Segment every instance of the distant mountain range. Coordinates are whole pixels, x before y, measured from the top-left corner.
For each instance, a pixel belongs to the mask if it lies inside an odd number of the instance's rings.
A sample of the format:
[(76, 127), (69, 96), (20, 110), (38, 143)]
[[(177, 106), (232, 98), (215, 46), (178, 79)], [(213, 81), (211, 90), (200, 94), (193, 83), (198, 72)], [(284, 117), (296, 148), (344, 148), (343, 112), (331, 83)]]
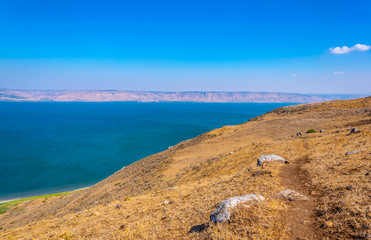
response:
[(101, 102), (124, 101), (147, 102), (230, 102), (241, 103), (245, 102), (268, 103), (290, 102), (295, 103), (308, 103), (326, 101), (338, 99), (352, 99), (369, 96), (366, 94), (363, 95), (359, 94), (310, 94), (285, 93), (267, 92), (208, 92), (198, 91), (176, 92), (148, 91), (132, 91), (110, 90), (29, 90), (7, 89), (0, 89), (0, 101), (23, 102)]

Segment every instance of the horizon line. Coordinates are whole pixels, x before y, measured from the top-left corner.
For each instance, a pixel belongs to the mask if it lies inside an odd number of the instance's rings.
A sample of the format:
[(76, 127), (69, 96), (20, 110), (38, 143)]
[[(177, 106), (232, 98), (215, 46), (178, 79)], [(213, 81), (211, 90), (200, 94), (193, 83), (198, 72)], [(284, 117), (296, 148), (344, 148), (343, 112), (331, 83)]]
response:
[(371, 96), (371, 93), (305, 93), (285, 92), (263, 91), (233, 91), (203, 90), (187, 90), (183, 91), (157, 90), (131, 90), (109, 89), (81, 89), (77, 90), (67, 89), (31, 89), (9, 88), (0, 88), (0, 92), (2, 90), (7, 90), (28, 91), (76, 91), (74, 92), (81, 91), (98, 91), (102, 92), (107, 91), (111, 91), (132, 92), (144, 92), (165, 93), (219, 93), (266, 93), (287, 94), (309, 95), (350, 95), (363, 96), (368, 95), (366, 96)]

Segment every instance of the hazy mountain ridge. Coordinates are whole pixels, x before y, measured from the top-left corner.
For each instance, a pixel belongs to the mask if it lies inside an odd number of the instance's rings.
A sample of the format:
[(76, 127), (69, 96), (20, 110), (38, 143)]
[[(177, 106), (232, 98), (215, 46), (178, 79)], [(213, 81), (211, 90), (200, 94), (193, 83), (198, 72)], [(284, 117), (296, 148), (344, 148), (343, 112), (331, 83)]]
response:
[(145, 91), (132, 91), (110, 90), (29, 90), (7, 89), (0, 89), (0, 101), (23, 102), (21, 101), (42, 102), (99, 102), (122, 101), (151, 102), (237, 102), (254, 102), (265, 103), (284, 102), (307, 103), (326, 101), (338, 99), (349, 99), (368, 96), (355, 94), (353, 95), (325, 94), (308, 94), (286, 93), (264, 92), (213, 92), (193, 91), (179, 92)]

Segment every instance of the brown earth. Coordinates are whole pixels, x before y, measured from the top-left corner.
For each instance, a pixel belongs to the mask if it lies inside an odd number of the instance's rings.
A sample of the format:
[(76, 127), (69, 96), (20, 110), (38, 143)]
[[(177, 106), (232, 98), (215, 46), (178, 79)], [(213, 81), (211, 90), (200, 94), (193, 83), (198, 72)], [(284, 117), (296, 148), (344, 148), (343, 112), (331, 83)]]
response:
[[(338, 101), (293, 106), (281, 108), (236, 126), (226, 126), (181, 143), (163, 152), (150, 156), (122, 169), (103, 181), (83, 191), (53, 198), (36, 200), (19, 205), (0, 216), (0, 239), (187, 239), (370, 239), (371, 199), (371, 160), (370, 144), (371, 128), (371, 98), (354, 100)], [(251, 193), (260, 193), (267, 199), (259, 204), (241, 204), (233, 210), (231, 221), (220, 224), (209, 223), (209, 215), (221, 201), (229, 197), (245, 195)], [(307, 196), (310, 200), (291, 202), (268, 197), (286, 189), (292, 189)], [(260, 167), (256, 167), (256, 159), (263, 154), (276, 154), (288, 160), (290, 164), (273, 162)], [(193, 225), (210, 224), (205, 231), (198, 233), (188, 233)], [(357, 127), (361, 132), (350, 134), (351, 127)], [(304, 133), (309, 129), (316, 129), (317, 133)], [(356, 150), (360, 153), (345, 155), (345, 153)], [(303, 132), (303, 136), (297, 136), (296, 132)], [(325, 132), (319, 133), (322, 128)]]
[(289, 235), (291, 239), (302, 239), (304, 236), (304, 239), (320, 239), (319, 231), (315, 226), (315, 222), (313, 216), (315, 209), (317, 198), (314, 196), (310, 196), (314, 188), (311, 184), (311, 180), (308, 172), (304, 169), (302, 167), (303, 164), (309, 163), (310, 159), (306, 156), (303, 157), (298, 159), (295, 162), (295, 163), (283, 166), (280, 172), (281, 181), (283, 185), (287, 188), (303, 194), (308, 197), (309, 201), (295, 201), (290, 204), (288, 209), (282, 216), (282, 221), (286, 223), (289, 231)]

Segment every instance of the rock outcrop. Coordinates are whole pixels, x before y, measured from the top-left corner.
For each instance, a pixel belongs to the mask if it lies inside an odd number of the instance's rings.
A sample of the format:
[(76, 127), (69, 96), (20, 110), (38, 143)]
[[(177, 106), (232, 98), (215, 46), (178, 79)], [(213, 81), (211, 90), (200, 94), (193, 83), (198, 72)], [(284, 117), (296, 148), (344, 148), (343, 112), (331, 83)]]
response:
[(235, 207), (240, 203), (242, 203), (250, 201), (264, 201), (265, 199), (264, 197), (259, 194), (248, 194), (246, 195), (237, 197), (233, 197), (225, 200), (221, 202), (217, 208), (212, 212), (210, 216), (210, 220), (216, 223), (218, 223), (226, 221), (230, 219), (231, 215), (230, 210)]
[(262, 166), (264, 162), (269, 161), (276, 161), (285, 162), (285, 159), (279, 156), (272, 154), (268, 155), (263, 155), (258, 158), (257, 162), (257, 166)]

